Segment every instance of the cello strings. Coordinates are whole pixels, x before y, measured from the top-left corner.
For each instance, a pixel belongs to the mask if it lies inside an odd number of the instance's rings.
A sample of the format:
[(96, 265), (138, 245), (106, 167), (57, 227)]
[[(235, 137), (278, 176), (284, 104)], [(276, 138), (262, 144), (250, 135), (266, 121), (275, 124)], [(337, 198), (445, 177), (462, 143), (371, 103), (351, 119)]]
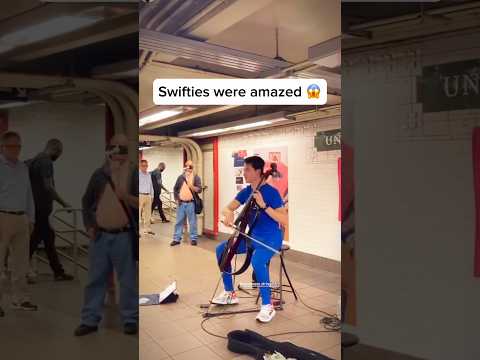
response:
[(280, 255), (280, 252), (272, 247), (271, 247), (256, 239), (245, 233), (244, 233), (234, 226), (232, 228), (236, 231), (241, 235), (255, 242), (256, 243), (261, 245), (271, 251), (278, 255)]

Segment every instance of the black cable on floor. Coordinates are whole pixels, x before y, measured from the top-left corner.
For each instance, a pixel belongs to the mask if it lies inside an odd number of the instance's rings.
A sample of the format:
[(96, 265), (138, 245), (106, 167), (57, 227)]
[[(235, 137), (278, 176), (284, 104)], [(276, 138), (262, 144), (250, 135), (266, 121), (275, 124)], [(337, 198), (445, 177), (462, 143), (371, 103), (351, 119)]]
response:
[(297, 297), (301, 304), (302, 304), (307, 308), (313, 311), (319, 312), (331, 318), (337, 318), (337, 316), (326, 312), (322, 310), (315, 308), (305, 303), (301, 297), (297, 292)]
[(319, 309), (313, 307), (305, 303), (299, 294), (297, 292), (297, 297), (301, 304), (303, 305), (307, 308), (313, 311), (314, 311), (327, 315), (321, 319), (320, 322), (324, 327), (326, 329), (329, 331), (340, 331), (341, 327), (341, 320), (335, 315), (331, 314)]
[[(311, 306), (305, 303), (299, 294), (297, 292), (297, 297), (301, 304), (307, 308), (314, 311), (327, 315), (321, 319), (320, 323), (324, 326), (325, 330), (316, 330), (301, 332), (289, 332), (285, 333), (273, 334), (266, 336), (267, 337), (280, 336), (281, 335), (303, 333), (318, 333), (333, 332), (337, 332), (341, 330), (341, 320), (337, 316)], [(201, 327), (204, 331), (210, 335), (217, 337), (226, 339), (226, 337), (211, 333), (204, 328), (204, 324), (208, 317), (201, 322)], [(234, 316), (231, 314), (225, 314), (219, 313), (217, 314), (210, 314), (209, 318), (214, 317), (227, 316), (229, 315)], [(252, 312), (252, 310), (247, 310), (243, 311), (237, 312), (237, 314), (246, 313)]]
[[(338, 332), (335, 330), (310, 330), (308, 331), (295, 331), (289, 332), (277, 333), (266, 335), (264, 336), (267, 337), (272, 337), (284, 335), (297, 334), (306, 334), (319, 333), (323, 333)], [(201, 323), (201, 327), (203, 331), (210, 335), (215, 337), (224, 339), (228, 339), (228, 337), (216, 334), (211, 332), (205, 328), (205, 322), (212, 318), (210, 316), (209, 318), (205, 318)]]
[(205, 318), (201, 323), (201, 327), (203, 331), (210, 335), (215, 337), (225, 339), (229, 339), (225, 336), (223, 336), (221, 335), (215, 334), (209, 331), (204, 327), (204, 323), (210, 319), (212, 318), (210, 316), (209, 318)]

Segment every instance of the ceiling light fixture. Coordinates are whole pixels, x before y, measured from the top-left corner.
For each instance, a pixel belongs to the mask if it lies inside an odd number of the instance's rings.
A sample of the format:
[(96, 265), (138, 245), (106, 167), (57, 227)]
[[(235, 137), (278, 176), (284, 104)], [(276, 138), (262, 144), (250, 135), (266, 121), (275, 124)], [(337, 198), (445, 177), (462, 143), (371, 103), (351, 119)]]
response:
[(207, 127), (194, 129), (178, 133), (180, 137), (193, 137), (200, 138), (220, 134), (225, 134), (234, 133), (267, 126), (283, 123), (291, 120), (286, 117), (286, 113), (284, 111), (240, 120), (211, 126)]
[(190, 136), (195, 137), (200, 137), (213, 135), (225, 132), (228, 129), (215, 129), (217, 130), (212, 130), (197, 132), (190, 135)]
[(239, 130), (243, 130), (257, 127), (264, 126), (272, 124), (272, 122), (270, 121), (261, 121), (257, 122), (241, 125), (231, 127), (226, 129), (227, 131), (231, 131), (231, 130), (235, 131)]
[(139, 126), (141, 126), (154, 122), (162, 120), (166, 118), (174, 116), (179, 114), (183, 111), (179, 110), (163, 110), (150, 115), (145, 116), (140, 118), (139, 121)]

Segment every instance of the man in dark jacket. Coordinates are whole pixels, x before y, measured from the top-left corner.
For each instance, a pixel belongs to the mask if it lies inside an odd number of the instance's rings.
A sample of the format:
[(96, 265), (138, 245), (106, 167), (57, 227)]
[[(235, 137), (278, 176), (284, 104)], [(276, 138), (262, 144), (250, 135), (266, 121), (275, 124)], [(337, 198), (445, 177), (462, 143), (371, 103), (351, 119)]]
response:
[[(62, 206), (66, 208), (71, 207), (58, 193), (55, 187), (53, 163), (62, 155), (63, 150), (63, 146), (61, 141), (57, 139), (50, 139), (47, 144), (44, 150), (34, 158), (26, 162), (29, 168), (29, 172), (35, 204), (35, 224), (30, 243), (30, 259), (37, 250), (40, 243), (43, 242), (45, 246), (45, 251), (47, 256), (56, 281), (68, 281), (73, 280), (73, 276), (65, 273), (64, 269), (59, 260), (55, 244), (55, 233), (50, 224), (50, 216), (53, 210), (53, 206), (54, 202), (58, 202)], [(35, 282), (35, 275), (29, 274), (28, 281), (31, 283)]]
[(88, 283), (85, 289), (84, 305), (81, 314), (81, 324), (75, 331), (75, 336), (83, 336), (98, 330), (98, 325), (101, 320), (109, 276), (114, 269), (119, 280), (120, 290), (120, 310), (124, 326), (124, 334), (136, 334), (138, 330), (138, 303), (137, 268), (136, 264), (138, 247), (138, 238), (137, 234), (138, 222), (138, 169), (128, 162), (128, 139), (122, 135), (116, 135), (112, 139), (106, 150), (107, 159), (105, 164), (93, 173), (82, 201), (84, 224), (91, 239), (89, 250), (89, 268)]
[(155, 208), (157, 209), (163, 223), (167, 223), (170, 221), (167, 220), (163, 211), (163, 207), (161, 199), (161, 191), (162, 189), (168, 193), (168, 190), (163, 186), (162, 177), (162, 173), (166, 167), (162, 161), (155, 170), (151, 172), (152, 178), (152, 182), (154, 190), (154, 197), (152, 203), (152, 215)]
[(174, 187), (174, 194), (177, 205), (176, 221), (173, 240), (169, 245), (174, 246), (180, 244), (183, 232), (183, 228), (185, 219), (187, 217), (189, 226), (191, 244), (195, 246), (197, 245), (198, 238), (197, 227), (197, 220), (195, 210), (194, 197), (194, 193), (201, 193), (201, 180), (199, 176), (194, 173), (194, 169), (192, 161), (188, 160), (185, 164), (184, 172), (178, 177)]

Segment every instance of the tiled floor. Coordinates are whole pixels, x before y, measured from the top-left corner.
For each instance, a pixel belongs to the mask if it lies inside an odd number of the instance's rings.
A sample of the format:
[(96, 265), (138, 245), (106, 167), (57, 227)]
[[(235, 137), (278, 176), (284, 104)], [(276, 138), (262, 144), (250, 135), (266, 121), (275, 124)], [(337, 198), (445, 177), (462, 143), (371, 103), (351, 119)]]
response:
[[(209, 335), (200, 328), (203, 310), (199, 305), (208, 303), (219, 279), (219, 274), (213, 250), (218, 242), (204, 238), (196, 248), (185, 242), (173, 248), (169, 246), (172, 232), (172, 224), (155, 224), (153, 228), (157, 235), (141, 239), (140, 247), (140, 293), (157, 293), (173, 280), (177, 280), (179, 299), (177, 303), (157, 306), (145, 306), (140, 308), (140, 360), (172, 359), (176, 360), (217, 359), (246, 359), (250, 358), (227, 351), (226, 340)], [(224, 336), (231, 330), (242, 329), (250, 329), (264, 335), (294, 331), (325, 330), (319, 322), (322, 317), (320, 313), (311, 311), (295, 300), (289, 293), (286, 297), (286, 304), (283, 311), (278, 311), (273, 321), (267, 325), (255, 322), (255, 313), (218, 317), (210, 319), (204, 325), (211, 332)], [(289, 262), (287, 257), (287, 268), (297, 291), (307, 304), (334, 314), (340, 290), (340, 276)], [(340, 333), (317, 333), (313, 334), (296, 334), (276, 336), (273, 340), (290, 341), (300, 346), (309, 348), (322, 353), (334, 359), (340, 359)], [(255, 307), (255, 298), (241, 298), (241, 304), (234, 307), (236, 309), (251, 309)], [(271, 263), (272, 281), (276, 280), (279, 263), (276, 258)], [(251, 272), (249, 271), (237, 278), (237, 283), (250, 281)], [(239, 291), (239, 297), (248, 296)]]
[[(110, 305), (106, 307), (104, 320), (98, 333), (80, 338), (73, 336), (73, 332), (80, 320), (80, 311), (83, 300), (83, 288), (87, 274), (80, 272), (80, 279), (72, 282), (54, 282), (49, 269), (41, 264), (39, 268), (41, 275), (37, 284), (28, 286), (32, 294), (32, 299), (39, 307), (39, 312), (20, 312), (12, 310), (7, 306), (3, 306), (7, 315), (0, 319), (0, 359), (23, 359), (50, 360), (63, 359), (74, 360), (119, 359), (132, 360), (138, 358), (138, 337), (125, 335), (123, 331), (116, 305)], [(9, 298), (5, 296), (4, 305), (9, 304)], [(70, 270), (67, 264), (66, 269)]]

